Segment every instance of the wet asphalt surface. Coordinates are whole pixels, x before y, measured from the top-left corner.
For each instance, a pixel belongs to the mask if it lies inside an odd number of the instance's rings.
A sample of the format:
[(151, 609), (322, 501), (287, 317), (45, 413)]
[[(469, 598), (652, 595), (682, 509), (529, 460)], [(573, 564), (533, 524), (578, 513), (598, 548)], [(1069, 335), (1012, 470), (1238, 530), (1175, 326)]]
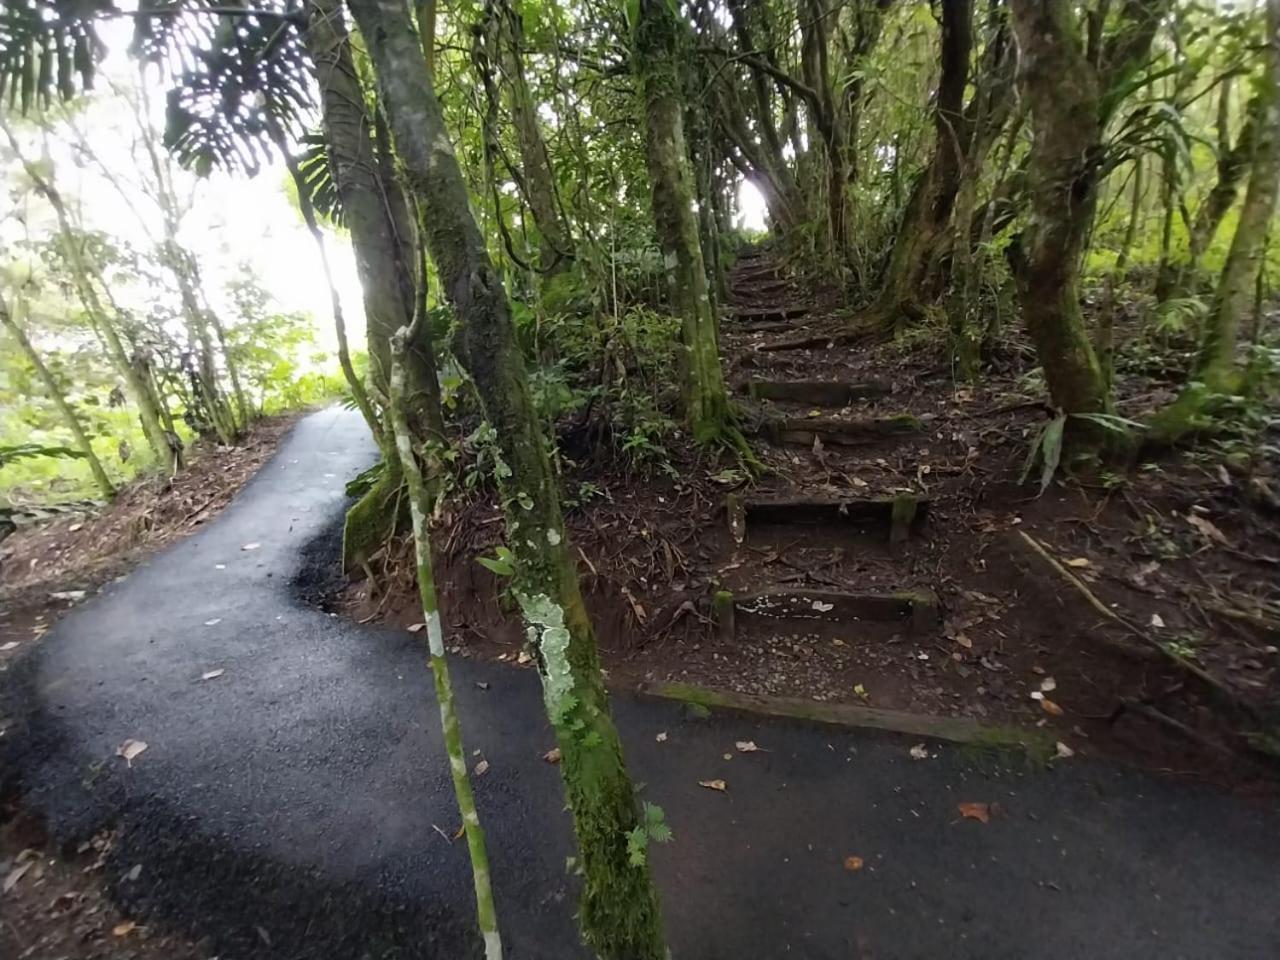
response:
[[(458, 827), (422, 636), (333, 619), (302, 598), (334, 554), (346, 482), (375, 455), (358, 414), (329, 409), (304, 418), (224, 514), (77, 608), (2, 681), (16, 724), (0, 741), (0, 780), (17, 787), (65, 842), (114, 825), (120, 837), (107, 869), (114, 895), (140, 918), (184, 930), (224, 958), (349, 960), (477, 956), (466, 846), (448, 841)], [(645, 798), (664, 807), (677, 841), (652, 851), (673, 956), (679, 960), (902, 958), (1268, 958), (1280, 955), (1280, 812), (1213, 789), (1077, 759), (1047, 770), (1010, 755), (937, 745), (928, 761), (910, 758), (912, 740), (718, 712), (699, 719), (680, 706), (618, 692), (613, 701), (632, 770)], [(540, 759), (552, 744), (533, 671), (454, 659), (467, 750), (490, 764), (475, 788), (488, 837), (501, 924), (510, 958), (585, 958), (575, 931), (571, 833), (556, 768)], [(998, 803), (990, 824), (960, 817), (960, 802)], [(129, 738), (148, 744), (130, 768), (115, 750)], [(762, 752), (737, 754), (738, 740), (755, 740)], [(723, 794), (697, 785), (713, 778), (727, 782)]]

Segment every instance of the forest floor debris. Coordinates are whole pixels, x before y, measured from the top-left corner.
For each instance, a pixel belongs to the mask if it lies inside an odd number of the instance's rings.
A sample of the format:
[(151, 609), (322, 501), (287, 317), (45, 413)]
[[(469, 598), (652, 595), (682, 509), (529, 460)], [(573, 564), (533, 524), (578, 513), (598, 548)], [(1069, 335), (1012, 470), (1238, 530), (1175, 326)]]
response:
[[(55, 848), (50, 842), (41, 823), (27, 811), (0, 808), (0, 877), (3, 881), (0, 903), (0, 955), (9, 960), (200, 960), (212, 953), (181, 938), (156, 931), (125, 916), (113, 903), (101, 870), (115, 839), (106, 831), (68, 851)], [(123, 883), (138, 882), (143, 871), (140, 865), (124, 874)]]

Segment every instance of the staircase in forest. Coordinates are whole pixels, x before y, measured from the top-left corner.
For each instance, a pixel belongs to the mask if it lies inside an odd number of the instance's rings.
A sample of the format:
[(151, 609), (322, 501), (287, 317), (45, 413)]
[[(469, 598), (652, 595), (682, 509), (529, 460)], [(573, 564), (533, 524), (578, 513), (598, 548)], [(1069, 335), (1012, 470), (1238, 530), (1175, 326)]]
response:
[[(741, 566), (731, 562), (713, 606), (722, 642), (735, 642), (744, 631), (767, 635), (786, 632), (837, 646), (875, 646), (910, 639), (915, 643), (937, 634), (939, 626), (939, 599), (912, 559), (912, 540), (924, 531), (931, 503), (905, 484), (873, 484), (859, 478), (866, 464), (882, 463), (919, 437), (925, 425), (914, 416), (893, 409), (892, 383), (841, 379), (843, 359), (817, 325), (831, 311), (824, 306), (824, 290), (799, 288), (769, 252), (751, 249), (739, 257), (731, 272), (722, 336), (736, 392), (744, 398), (747, 425), (757, 435), (756, 451), (769, 469), (751, 493), (730, 493), (725, 500), (725, 517)], [(782, 351), (769, 350), (779, 342), (807, 344)]]

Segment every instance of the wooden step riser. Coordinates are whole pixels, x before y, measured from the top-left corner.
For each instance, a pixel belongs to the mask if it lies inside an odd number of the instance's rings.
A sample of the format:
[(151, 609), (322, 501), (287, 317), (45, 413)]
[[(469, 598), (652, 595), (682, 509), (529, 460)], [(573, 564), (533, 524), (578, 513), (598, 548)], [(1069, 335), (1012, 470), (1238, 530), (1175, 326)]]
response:
[(733, 640), (736, 636), (738, 621), (741, 617), (754, 617), (793, 623), (855, 624), (860, 623), (902, 623), (915, 635), (924, 635), (936, 630), (941, 615), (936, 594), (927, 590), (904, 591), (893, 594), (861, 594), (821, 589), (773, 589), (752, 593), (718, 592), (713, 599), (713, 614), (722, 640)]
[(738, 389), (754, 399), (799, 403), (819, 407), (844, 407), (857, 400), (884, 396), (893, 392), (890, 384), (878, 382), (797, 381), (749, 381)]
[(923, 429), (923, 424), (913, 416), (903, 415), (890, 418), (846, 421), (815, 418), (782, 418), (763, 421), (756, 432), (766, 440), (777, 445), (813, 446), (816, 439), (825, 445), (850, 446), (872, 445), (886, 440), (919, 434)]

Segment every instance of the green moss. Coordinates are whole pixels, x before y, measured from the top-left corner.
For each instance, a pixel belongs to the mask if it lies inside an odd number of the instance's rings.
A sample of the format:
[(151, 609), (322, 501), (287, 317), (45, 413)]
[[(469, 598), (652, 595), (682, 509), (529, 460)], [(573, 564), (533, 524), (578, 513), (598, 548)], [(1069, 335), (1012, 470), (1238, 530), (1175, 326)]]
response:
[(343, 532), (342, 566), (344, 573), (357, 568), (377, 551), (396, 530), (402, 511), (404, 499), (401, 494), (403, 487), (403, 476), (398, 461), (392, 461), (386, 469), (382, 470), (376, 482), (347, 512)]

